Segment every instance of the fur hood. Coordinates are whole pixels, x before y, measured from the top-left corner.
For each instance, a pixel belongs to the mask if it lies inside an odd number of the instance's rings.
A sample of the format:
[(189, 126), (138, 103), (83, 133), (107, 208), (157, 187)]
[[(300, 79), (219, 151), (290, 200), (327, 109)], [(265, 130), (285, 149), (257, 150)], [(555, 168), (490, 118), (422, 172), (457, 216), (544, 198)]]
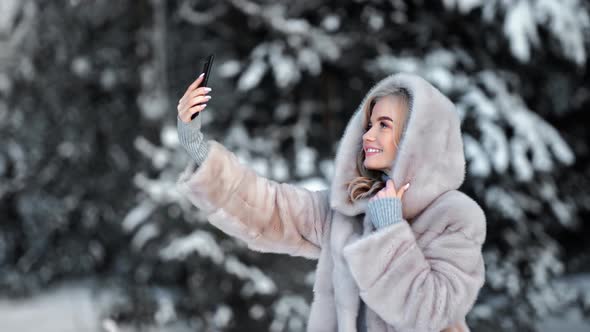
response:
[(357, 155), (362, 149), (362, 135), (364, 134), (363, 111), (375, 96), (376, 92), (387, 86), (394, 86), (404, 88), (410, 93), (410, 107), (408, 117), (401, 138), (398, 151), (388, 176), (392, 178), (397, 188), (409, 182), (411, 186), (402, 198), (403, 214), (405, 220), (412, 219), (435, 199), (445, 192), (459, 188), (465, 177), (465, 160), (460, 129), (460, 120), (453, 103), (429, 83), (420, 77), (410, 74), (396, 74), (385, 78), (375, 85), (366, 95), (349, 122), (338, 147), (335, 162), (335, 173), (331, 187), (330, 206), (342, 214), (354, 216), (364, 212), (369, 198), (362, 199), (350, 204), (347, 199), (348, 195), (346, 183), (359, 176), (356, 166)]

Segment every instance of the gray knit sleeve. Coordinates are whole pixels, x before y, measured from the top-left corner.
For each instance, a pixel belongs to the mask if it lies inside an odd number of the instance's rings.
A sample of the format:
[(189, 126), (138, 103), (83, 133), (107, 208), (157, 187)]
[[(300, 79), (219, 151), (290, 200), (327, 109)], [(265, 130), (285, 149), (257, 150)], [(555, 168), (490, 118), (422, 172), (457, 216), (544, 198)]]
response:
[(396, 223), (402, 221), (402, 204), (401, 199), (394, 197), (383, 198), (375, 199), (370, 201), (367, 207), (367, 213), (371, 221), (374, 225), (376, 229), (380, 229), (385, 227)]
[(199, 116), (187, 123), (183, 122), (177, 115), (177, 128), (179, 140), (181, 144), (196, 163), (200, 166), (205, 159), (208, 153), (208, 144), (203, 134), (200, 130), (201, 126), (201, 117)]

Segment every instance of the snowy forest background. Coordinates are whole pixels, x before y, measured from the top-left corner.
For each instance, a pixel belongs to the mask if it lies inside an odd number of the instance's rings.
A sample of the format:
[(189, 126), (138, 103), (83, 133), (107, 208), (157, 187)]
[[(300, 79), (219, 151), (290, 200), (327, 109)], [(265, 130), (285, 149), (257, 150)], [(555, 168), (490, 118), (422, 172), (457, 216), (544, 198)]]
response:
[[(217, 55), (210, 80), (213, 98), (203, 115), (205, 134), (227, 146), (258, 173), (279, 181), (301, 185), (313, 190), (325, 188), (330, 180), (337, 143), (350, 116), (370, 87), (388, 74), (406, 70), (425, 77), (455, 102), (461, 117), (468, 168), (463, 190), (481, 204), (487, 214), (488, 234), (484, 249), (487, 281), (467, 321), (474, 331), (551, 331), (590, 325), (590, 160), (588, 124), (590, 101), (590, 3), (582, 0), (444, 0), (440, 1), (362, 0), (349, 1), (159, 0), (1, 0), (0, 5), (0, 331), (24, 330), (10, 308), (58, 289), (86, 289), (93, 317), (75, 323), (99, 331), (149, 330), (194, 331), (304, 331), (312, 293), (315, 262), (300, 258), (256, 253), (207, 224), (201, 212), (176, 194), (174, 181), (189, 161), (176, 136), (176, 102), (201, 70), (200, 59), (213, 52)], [(76, 313), (62, 310), (66, 321)]]

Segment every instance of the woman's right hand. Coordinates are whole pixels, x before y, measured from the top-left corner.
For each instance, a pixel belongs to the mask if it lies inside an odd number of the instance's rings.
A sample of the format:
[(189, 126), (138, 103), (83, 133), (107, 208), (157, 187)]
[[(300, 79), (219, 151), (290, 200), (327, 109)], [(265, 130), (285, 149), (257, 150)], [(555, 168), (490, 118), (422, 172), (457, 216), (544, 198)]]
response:
[(201, 74), (187, 89), (186, 91), (179, 101), (177, 108), (178, 112), (178, 117), (184, 122), (188, 124), (191, 120), (192, 115), (201, 111), (207, 106), (206, 102), (208, 102), (211, 98), (211, 96), (207, 95), (212, 89), (208, 87), (198, 87), (202, 82), (204, 78), (204, 74)]

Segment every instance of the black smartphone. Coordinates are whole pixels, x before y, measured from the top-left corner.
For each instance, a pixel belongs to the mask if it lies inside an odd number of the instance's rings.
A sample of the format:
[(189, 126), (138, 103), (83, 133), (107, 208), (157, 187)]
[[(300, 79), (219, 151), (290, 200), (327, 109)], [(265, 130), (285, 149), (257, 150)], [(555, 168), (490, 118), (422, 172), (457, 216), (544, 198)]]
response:
[[(214, 58), (214, 54), (210, 54), (203, 62), (202, 73), (204, 73), (204, 78), (199, 87), (206, 87), (213, 63)], [(196, 113), (191, 116), (191, 120), (192, 120), (198, 116), (200, 112)]]

